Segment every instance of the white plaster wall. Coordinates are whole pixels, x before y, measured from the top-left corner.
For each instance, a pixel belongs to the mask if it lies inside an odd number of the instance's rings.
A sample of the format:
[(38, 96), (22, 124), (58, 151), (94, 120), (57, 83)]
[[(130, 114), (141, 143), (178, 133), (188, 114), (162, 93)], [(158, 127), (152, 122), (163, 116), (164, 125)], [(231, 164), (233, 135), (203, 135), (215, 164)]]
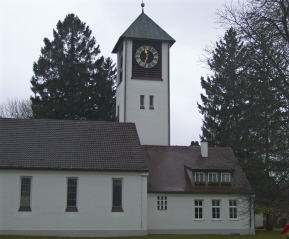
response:
[[(57, 235), (62, 235), (60, 231), (76, 231), (80, 230), (95, 231), (138, 231), (143, 234), (146, 233), (147, 209), (147, 203), (143, 195), (146, 195), (146, 183), (147, 175), (139, 173), (128, 173), (80, 172), (58, 171), (0, 170), (0, 182), (4, 185), (1, 189), (0, 201), (2, 205), (0, 213), (1, 215), (0, 231), (4, 232), (25, 230), (26, 231), (58, 231)], [(20, 176), (32, 176), (31, 199), (31, 204), (32, 212), (19, 212), (20, 194)], [(79, 212), (65, 212), (66, 207), (67, 177), (78, 177), (77, 207)], [(123, 179), (123, 208), (124, 212), (111, 212), (112, 204), (112, 178), (119, 178)]]
[[(237, 219), (229, 219), (229, 200), (238, 200), (239, 203), (243, 203), (241, 199), (238, 195), (224, 195), (218, 194), (214, 195), (210, 194), (160, 194), (148, 193), (148, 230), (149, 234), (233, 234), (237, 233), (242, 234), (254, 234), (254, 226), (253, 221), (250, 229), (249, 223), (250, 215), (243, 216), (239, 215)], [(194, 200), (199, 200), (203, 200), (203, 218), (202, 220), (194, 218)], [(221, 200), (221, 219), (212, 219), (212, 200)], [(157, 196), (167, 196), (168, 210), (157, 210)], [(239, 206), (240, 210), (242, 207), (240, 204)]]

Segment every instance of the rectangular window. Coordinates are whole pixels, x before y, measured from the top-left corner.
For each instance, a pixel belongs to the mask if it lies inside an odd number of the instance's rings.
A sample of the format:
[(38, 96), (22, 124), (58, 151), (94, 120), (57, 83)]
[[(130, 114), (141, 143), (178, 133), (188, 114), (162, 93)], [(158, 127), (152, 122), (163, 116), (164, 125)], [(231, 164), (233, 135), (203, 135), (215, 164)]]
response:
[(195, 182), (204, 182), (205, 180), (204, 173), (200, 172), (196, 172), (195, 175)]
[(144, 95), (140, 95), (140, 109), (145, 109), (145, 102), (144, 104), (145, 100), (145, 96)]
[(215, 219), (220, 219), (220, 200), (213, 200), (212, 203), (212, 218)]
[(154, 109), (154, 96), (150, 95), (149, 102), (149, 109)]
[(221, 173), (221, 182), (231, 182), (231, 180), (230, 173)]
[(232, 219), (237, 219), (237, 200), (229, 200), (229, 218)]
[(67, 205), (66, 212), (76, 212), (78, 211), (77, 206), (77, 178), (68, 178), (67, 181)]
[(208, 182), (218, 182), (218, 174), (216, 173), (209, 173), (208, 176)]
[(112, 212), (123, 212), (122, 203), (122, 179), (113, 179), (113, 187), (112, 208)]
[(31, 211), (31, 177), (21, 177), (21, 189), (20, 202), (20, 206), (19, 211)]
[(201, 200), (195, 200), (195, 219), (203, 219), (203, 201)]
[(167, 196), (158, 196), (157, 199), (158, 199), (157, 202), (157, 206), (158, 210), (167, 210)]

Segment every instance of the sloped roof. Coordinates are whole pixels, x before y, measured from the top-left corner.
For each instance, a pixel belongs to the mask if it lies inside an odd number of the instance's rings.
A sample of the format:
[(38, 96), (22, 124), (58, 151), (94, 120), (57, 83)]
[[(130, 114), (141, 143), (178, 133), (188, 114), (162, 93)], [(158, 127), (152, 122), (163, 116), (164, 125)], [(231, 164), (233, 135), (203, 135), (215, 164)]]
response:
[(65, 170), (81, 170), (104, 171), (148, 171), (144, 156), (134, 123), (99, 122), (95, 121), (82, 121), (31, 119), (27, 120), (19, 119), (0, 119), (0, 169), (42, 169)]
[[(189, 147), (183, 146), (142, 146), (149, 169), (148, 186), (148, 192), (169, 193), (238, 193), (251, 192), (251, 188), (245, 175), (238, 163), (231, 149), (227, 147), (219, 148), (209, 147), (209, 154), (208, 158), (201, 158), (201, 151), (200, 147), (190, 146)], [(234, 182), (232, 186), (194, 186), (191, 179), (192, 177), (192, 170), (196, 169), (198, 171), (202, 168), (207, 172), (209, 168), (213, 171), (217, 171), (221, 170), (228, 171), (233, 171), (234, 175)]]
[(175, 40), (159, 26), (150, 18), (144, 13), (141, 13), (139, 16), (129, 27), (120, 37), (113, 50), (112, 53), (117, 53), (118, 48), (120, 43), (122, 42), (124, 38), (143, 39), (155, 40), (164, 41), (169, 41), (171, 45), (174, 44)]

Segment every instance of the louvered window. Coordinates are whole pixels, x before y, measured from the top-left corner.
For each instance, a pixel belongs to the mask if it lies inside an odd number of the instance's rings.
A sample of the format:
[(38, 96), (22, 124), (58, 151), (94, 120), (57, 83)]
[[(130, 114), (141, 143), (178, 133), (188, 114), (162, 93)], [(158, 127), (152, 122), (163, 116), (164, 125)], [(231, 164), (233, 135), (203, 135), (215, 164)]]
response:
[[(149, 80), (162, 80), (162, 62), (161, 55), (162, 47), (162, 43), (157, 41), (152, 41), (136, 40), (133, 42), (132, 61), (132, 79)], [(137, 51), (140, 46), (151, 46), (157, 51), (159, 58), (157, 63), (154, 67), (148, 68), (141, 67), (137, 62), (135, 58), (136, 51)], [(149, 61), (151, 60), (150, 58)]]

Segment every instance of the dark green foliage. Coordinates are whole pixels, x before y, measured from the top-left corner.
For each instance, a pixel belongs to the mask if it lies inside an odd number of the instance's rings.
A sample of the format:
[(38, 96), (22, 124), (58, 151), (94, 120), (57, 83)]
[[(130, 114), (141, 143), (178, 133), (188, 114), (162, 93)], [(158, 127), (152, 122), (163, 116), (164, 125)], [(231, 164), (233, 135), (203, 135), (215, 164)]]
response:
[[(248, 97), (248, 86), (246, 83), (246, 62), (248, 58), (246, 49), (240, 39), (237, 38), (235, 29), (231, 29), (226, 32), (223, 40), (216, 44), (216, 48), (212, 53), (211, 51), (212, 57), (207, 62), (214, 75), (205, 80), (202, 76), (201, 81), (202, 88), (206, 91), (206, 95), (201, 94), (203, 105), (198, 104), (198, 108), (204, 117), (202, 129), (203, 135), (202, 137), (208, 141), (211, 146), (230, 146), (237, 149), (241, 138), (246, 137), (246, 129), (244, 126), (244, 109), (249, 107), (247, 101), (243, 99)], [(242, 151), (243, 147), (237, 150)]]
[(32, 87), (31, 88), (35, 95), (31, 97), (33, 114), (34, 118), (66, 119), (79, 120), (105, 120), (110, 121), (114, 120), (115, 104), (115, 91), (114, 87), (115, 73), (114, 65), (110, 58), (98, 57), (100, 50), (89, 28), (85, 23), (81, 22), (79, 18), (73, 14), (68, 14), (62, 23), (60, 20), (57, 25), (57, 30), (53, 30), (53, 42), (46, 38), (44, 40), (45, 45), (41, 50), (41, 55), (38, 60), (33, 66), (34, 75), (31, 80)]
[(247, 176), (255, 192), (255, 203), (265, 208), (273, 208), (277, 215), (289, 210), (283, 205), (288, 205), (289, 174), (288, 129), (288, 121), (289, 117), (288, 100), (275, 82), (282, 82), (282, 78), (279, 74), (275, 74), (276, 70), (268, 59), (265, 51), (270, 46), (267, 42), (265, 49), (256, 47), (250, 42), (243, 43), (235, 30), (231, 28), (226, 33), (223, 39), (218, 42), (215, 49), (211, 51), (207, 62), (213, 74), (205, 80), (202, 76), (201, 83), (206, 94), (201, 94), (202, 104), (197, 105), (204, 117), (202, 129), (202, 138), (208, 141), (211, 146), (228, 146), (232, 148)]

